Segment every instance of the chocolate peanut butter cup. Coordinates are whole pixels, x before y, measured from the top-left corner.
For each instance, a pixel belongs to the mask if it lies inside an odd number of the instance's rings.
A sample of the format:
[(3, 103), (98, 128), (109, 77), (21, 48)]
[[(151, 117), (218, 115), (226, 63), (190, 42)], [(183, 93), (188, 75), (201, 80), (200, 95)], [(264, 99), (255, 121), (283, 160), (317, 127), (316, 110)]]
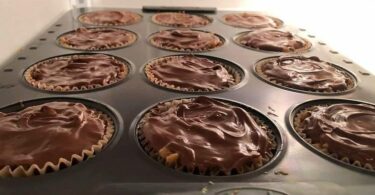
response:
[(244, 47), (257, 50), (269, 51), (278, 52), (300, 52), (305, 51), (311, 48), (312, 44), (307, 40), (303, 38), (288, 31), (281, 30), (275, 29), (262, 29), (253, 31), (243, 32), (234, 37), (234, 41), (238, 44)]
[(255, 66), (255, 73), (262, 79), (277, 86), (301, 92), (307, 92), (325, 94), (334, 94), (347, 92), (355, 88), (356, 84), (356, 77), (343, 68), (331, 63), (320, 60), (318, 57), (314, 56), (310, 57), (300, 56), (277, 56), (263, 59), (257, 62)]
[(118, 10), (100, 10), (102, 11), (98, 11), (88, 12), (81, 15), (78, 18), (81, 23), (89, 25), (102, 26), (114, 26), (127, 25), (131, 25), (140, 22), (142, 18), (139, 14), (130, 11)]
[(82, 103), (74, 100), (69, 100), (75, 98), (65, 98), (68, 100), (55, 100), (51, 99), (45, 101), (41, 100), (34, 100), (9, 106), (5, 108), (0, 109), (0, 148), (0, 177), (18, 177), (45, 174), (46, 173), (59, 170), (71, 166), (89, 158), (93, 157), (105, 147), (110, 140), (115, 130), (114, 121), (106, 111), (89, 107)]
[(222, 20), (225, 24), (236, 27), (252, 29), (267, 28), (278, 28), (283, 25), (283, 23), (280, 19), (273, 17), (264, 15), (259, 13), (251, 12), (244, 12), (242, 13), (235, 13), (227, 14), (222, 17)]
[(67, 55), (50, 58), (37, 63), (28, 68), (25, 72), (24, 75), (25, 80), (32, 86), (36, 88), (49, 91), (64, 92), (84, 91), (101, 88), (115, 84), (125, 79), (129, 72), (129, 63), (116, 57), (104, 54), (75, 54), (71, 55)]
[(343, 164), (349, 165), (358, 169), (374, 171), (375, 165), (375, 105), (351, 100), (343, 100), (329, 99), (327, 100), (316, 100), (304, 103), (296, 108), (290, 119), (295, 132), (304, 140), (307, 145), (317, 151), (325, 157), (332, 159)]
[(174, 90), (190, 92), (200, 92), (217, 91), (229, 88), (237, 84), (241, 81), (243, 73), (235, 64), (224, 61), (220, 61), (217, 59), (209, 56), (183, 55), (173, 55), (155, 59), (147, 63), (144, 69), (145, 74), (148, 80), (159, 86)]
[(249, 111), (233, 103), (201, 96), (194, 98), (178, 99), (160, 103), (147, 111), (138, 122), (136, 129), (138, 140), (145, 151), (153, 158), (168, 167), (185, 172), (201, 175), (208, 175), (215, 176), (240, 174), (253, 171), (264, 166), (277, 156), (276, 148), (280, 148), (281, 143), (277, 129), (262, 118), (258, 113), (253, 110)]
[(164, 49), (173, 51), (192, 52), (199, 52), (211, 50), (215, 48), (219, 47), (223, 45), (225, 40), (220, 36), (210, 32), (188, 29), (168, 29), (170, 30), (165, 30), (154, 33), (149, 38), (150, 43), (156, 47)]
[(152, 16), (152, 21), (157, 24), (165, 26), (176, 27), (184, 27), (189, 28), (200, 27), (208, 25), (213, 20), (203, 15), (192, 14), (177, 12), (161, 12), (163, 13), (158, 13)]
[(135, 42), (138, 36), (133, 32), (124, 29), (114, 28), (78, 28), (77, 30), (71, 31), (63, 34), (58, 37), (57, 41), (60, 46), (70, 49), (90, 51), (93, 50), (106, 50), (119, 48), (128, 46)]

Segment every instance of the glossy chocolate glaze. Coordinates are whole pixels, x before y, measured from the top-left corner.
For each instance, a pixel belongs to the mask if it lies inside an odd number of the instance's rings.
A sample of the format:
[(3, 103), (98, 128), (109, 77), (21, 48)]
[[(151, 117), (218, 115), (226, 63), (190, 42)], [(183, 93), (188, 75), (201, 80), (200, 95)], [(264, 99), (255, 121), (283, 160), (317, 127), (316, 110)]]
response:
[(207, 58), (183, 55), (184, 56), (175, 56), (167, 57), (162, 60), (157, 60), (154, 64), (150, 64), (147, 69), (149, 73), (159, 80), (169, 85), (174, 85), (175, 87), (186, 88), (190, 90), (207, 90), (211, 91), (218, 90), (229, 87), (235, 84), (234, 78), (223, 65), (219, 62), (208, 59)]
[(165, 12), (161, 13), (158, 13), (153, 16), (153, 20), (157, 23), (163, 25), (178, 27), (197, 27), (204, 26), (210, 23), (210, 20), (204, 17), (197, 15), (189, 14), (185, 13), (171, 12)]
[(310, 48), (310, 43), (303, 39), (298, 36), (294, 35), (290, 32), (273, 29), (267, 29), (263, 30), (251, 31), (236, 38), (236, 40), (239, 44), (257, 49), (269, 51), (284, 52), (292, 52), (297, 50), (306, 49)]
[(301, 131), (306, 134), (307, 138), (311, 139), (313, 144), (314, 143), (326, 144), (328, 152), (338, 155), (339, 158), (347, 157), (352, 161), (360, 161), (363, 167), (367, 162), (375, 169), (375, 107), (367, 104), (359, 104), (341, 103), (325, 106), (315, 106), (308, 110), (308, 115), (301, 123), (301, 127), (296, 127)]
[(150, 111), (150, 116), (145, 120), (145, 124), (141, 130), (150, 146), (154, 148), (156, 151), (165, 148), (179, 156), (177, 164), (186, 168), (191, 171), (197, 167), (200, 171), (213, 170), (218, 169), (226, 173), (234, 169), (238, 169), (259, 163), (267, 154), (271, 154), (272, 142), (267, 133), (255, 120), (251, 115), (241, 108), (203, 96), (194, 99), (190, 102), (167, 106), (169, 108), (155, 108)]
[(280, 20), (264, 15), (263, 15), (256, 13), (244, 12), (246, 13), (239, 13), (227, 14), (223, 16), (223, 19), (226, 24), (236, 27), (247, 28), (251, 29), (260, 28), (268, 28), (268, 27), (272, 28), (276, 28), (282, 25), (282, 23)]
[(93, 25), (103, 25), (107, 26), (122, 25), (128, 25), (136, 23), (140, 21), (142, 17), (138, 14), (128, 11), (103, 10), (105, 11), (99, 11), (89, 12), (84, 14), (79, 17), (79, 20), (83, 23)]
[(57, 164), (60, 158), (64, 158), (69, 161), (73, 154), (81, 155), (82, 151), (90, 148), (100, 140), (105, 133), (106, 126), (106, 122), (94, 115), (95, 111), (86, 108), (83, 104), (67, 102), (50, 102), (40, 105), (29, 107), (17, 112), (5, 113), (0, 113), (0, 168), (9, 165), (13, 168), (22, 165), (26, 167), (36, 164), (41, 168), (46, 162), (50, 162)]
[(77, 49), (88, 50), (99, 50), (115, 48), (124, 46), (128, 45), (132, 43), (136, 40), (136, 35), (129, 31), (121, 29), (109, 28), (78, 28), (77, 30), (70, 32), (59, 37), (60, 44), (66, 47)]
[(353, 87), (354, 81), (347, 75), (333, 66), (334, 65), (321, 60), (317, 57), (289, 56), (283, 56), (275, 58), (271, 58), (264, 63), (260, 64), (261, 65), (260, 69), (261, 73), (265, 75), (267, 80), (275, 81), (282, 84), (282, 85), (298, 89), (314, 91), (321, 91), (328, 92), (343, 91), (349, 89)]
[(212, 33), (186, 29), (176, 29), (174, 30), (167, 30), (161, 31), (152, 35), (150, 39), (152, 44), (158, 47), (169, 49), (180, 50), (184, 50), (199, 51), (212, 49), (222, 45), (222, 41), (219, 37)]
[(127, 65), (122, 63), (110, 56), (102, 54), (95, 54), (93, 55), (79, 55), (59, 57), (50, 59), (44, 62), (39, 63), (33, 66), (30, 75), (33, 81), (55, 87), (59, 86), (72, 88), (76, 87), (79, 89), (82, 87), (87, 87), (91, 85), (99, 85), (104, 86), (125, 78), (128, 71)]

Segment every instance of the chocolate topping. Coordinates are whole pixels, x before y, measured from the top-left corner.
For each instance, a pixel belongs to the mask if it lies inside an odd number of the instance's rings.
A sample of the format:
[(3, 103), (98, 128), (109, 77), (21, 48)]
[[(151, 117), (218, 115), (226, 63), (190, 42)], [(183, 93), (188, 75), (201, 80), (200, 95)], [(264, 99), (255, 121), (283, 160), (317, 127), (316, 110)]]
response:
[(190, 14), (173, 12), (166, 12), (162, 13), (159, 13), (155, 14), (152, 18), (155, 23), (162, 25), (178, 27), (197, 27), (204, 26), (210, 23), (210, 20), (206, 17), (202, 17), (204, 16)]
[(313, 91), (334, 92), (347, 90), (354, 87), (354, 82), (352, 78), (348, 76), (348, 74), (338, 69), (332, 64), (321, 60), (317, 57), (290, 56), (282, 57), (266, 59), (265, 63), (260, 63), (257, 68), (257, 71), (264, 75), (266, 79), (273, 81), (282, 85), (297, 89)]
[(212, 33), (195, 30), (183, 29), (179, 29), (177, 30), (166, 30), (155, 33), (150, 38), (151, 43), (156, 46), (162, 48), (173, 50), (182, 51), (203, 51), (215, 48), (220, 46), (224, 43), (218, 36)]
[(200, 90), (205, 90), (213, 91), (218, 90), (229, 87), (235, 84), (235, 79), (233, 75), (228, 72), (224, 65), (219, 62), (211, 60), (207, 58), (184, 55), (180, 56), (175, 56), (165, 57), (161, 59), (157, 59), (154, 63), (151, 62), (146, 69), (146, 73), (151, 81), (154, 79), (166, 84), (181, 88), (195, 91)]
[(226, 24), (236, 27), (247, 28), (251, 29), (260, 28), (268, 28), (266, 27), (276, 28), (280, 27), (282, 25), (282, 21), (276, 18), (271, 17), (269, 16), (263, 15), (256, 13), (244, 12), (246, 13), (239, 13), (227, 14), (223, 16), (223, 19)]
[(143, 119), (144, 123), (142, 131), (146, 140), (153, 149), (157, 151), (165, 149), (178, 154), (178, 165), (186, 168), (191, 171), (198, 167), (200, 171), (219, 169), (226, 173), (230, 172), (235, 169), (239, 170), (245, 167), (262, 163), (267, 155), (272, 155), (273, 141), (268, 135), (266, 128), (258, 123), (250, 114), (241, 108), (219, 101), (205, 97), (198, 97), (190, 101), (177, 104), (170, 104), (170, 106), (159, 106), (154, 108), (149, 112), (149, 116)]
[(30, 72), (26, 71), (25, 77), (28, 82), (35, 86), (39, 86), (43, 85), (50, 86), (54, 88), (59, 87), (68, 87), (70, 90), (74, 88), (80, 89), (85, 88), (92, 88), (105, 86), (119, 81), (120, 80), (124, 79), (128, 72), (128, 67), (114, 58), (110, 56), (102, 54), (96, 54), (92, 55), (73, 55), (54, 58), (38, 63), (30, 68)]
[(301, 127), (296, 127), (301, 131), (306, 134), (307, 138), (311, 139), (313, 144), (318, 143), (326, 145), (328, 152), (337, 155), (340, 159), (346, 157), (352, 162), (359, 161), (363, 166), (367, 163), (371, 165), (374, 169), (375, 165), (375, 106), (364, 104), (341, 103), (325, 106), (315, 106), (308, 110), (308, 116), (301, 121)]
[(79, 20), (83, 23), (91, 25), (116, 26), (114, 25), (130, 25), (138, 22), (141, 20), (141, 16), (139, 14), (128, 11), (119, 11), (109, 10), (107, 11), (101, 11), (89, 12), (84, 14), (79, 17)]
[(59, 37), (59, 42), (62, 46), (75, 49), (88, 50), (102, 50), (121, 47), (129, 45), (133, 43), (136, 39), (136, 35), (129, 31), (123, 29), (107, 28), (78, 28), (78, 29), (65, 34)]
[(302, 38), (289, 32), (273, 29), (267, 29), (261, 30), (253, 31), (246, 33), (236, 38), (236, 40), (239, 44), (256, 49), (264, 50), (268, 51), (287, 52), (291, 52), (308, 49), (311, 47), (311, 43), (310, 43)]
[(59, 163), (59, 158), (70, 160), (73, 154), (81, 155), (82, 150), (89, 149), (101, 139), (105, 133), (106, 126), (106, 122), (100, 119), (95, 111), (86, 108), (83, 104), (67, 102), (51, 102), (40, 105), (28, 107), (18, 112), (4, 113), (0, 113), (0, 169), (8, 164), (13, 168), (21, 165), (25, 167), (29, 167), (33, 164), (43, 167), (47, 162), (51, 162), (55, 164)]

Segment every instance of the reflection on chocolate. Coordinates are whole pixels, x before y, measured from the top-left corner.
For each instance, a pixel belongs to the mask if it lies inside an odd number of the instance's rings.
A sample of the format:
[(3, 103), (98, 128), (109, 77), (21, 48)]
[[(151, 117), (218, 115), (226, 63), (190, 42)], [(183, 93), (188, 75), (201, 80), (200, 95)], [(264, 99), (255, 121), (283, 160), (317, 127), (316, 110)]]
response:
[(54, 58), (43, 61), (32, 66), (29, 71), (26, 71), (25, 76), (26, 80), (34, 86), (39, 87), (45, 84), (46, 88), (54, 88), (59, 87), (63, 88), (68, 87), (70, 91), (75, 88), (79, 90), (83, 88), (93, 88), (105, 86), (119, 81), (120, 80), (124, 79), (128, 72), (128, 66), (120, 62), (113, 57), (102, 54), (95, 54), (93, 55), (73, 55)]
[(364, 166), (375, 168), (375, 107), (371, 105), (363, 104), (340, 103), (340, 104), (327, 105), (323, 106), (315, 106), (309, 109), (308, 113), (301, 122), (300, 127), (296, 127), (302, 132), (305, 133), (307, 138), (311, 139), (313, 144), (317, 143), (323, 145), (328, 151), (330, 153), (337, 155), (339, 159), (348, 158), (352, 162), (359, 161), (363, 167)]
[(162, 25), (178, 27), (197, 27), (204, 26), (210, 23), (210, 20), (207, 18), (202, 16), (184, 13), (172, 12), (162, 12), (164, 13), (159, 13), (155, 14), (152, 18), (155, 23)]
[(148, 77), (153, 83), (160, 82), (167, 85), (171, 87), (185, 89), (189, 91), (195, 91), (199, 90), (206, 91), (213, 91), (218, 90), (232, 86), (236, 83), (234, 76), (226, 69), (222, 63), (208, 59), (209, 58), (198, 57), (190, 55), (183, 55), (181, 56), (173, 56), (161, 58), (156, 60), (148, 65), (145, 70)]
[(58, 163), (60, 157), (70, 160), (73, 154), (81, 155), (83, 150), (89, 149), (101, 139), (105, 133), (106, 126), (106, 122), (99, 118), (97, 112), (87, 108), (82, 104), (78, 103), (64, 102), (51, 102), (40, 105), (28, 107), (18, 112), (4, 113), (0, 113), (0, 169), (8, 164), (13, 168), (21, 165), (27, 167), (35, 164), (41, 167), (47, 162)]
[(292, 52), (302, 50), (309, 49), (312, 44), (298, 36), (294, 35), (290, 32), (273, 29), (266, 29), (262, 30), (253, 31), (246, 33), (236, 38), (236, 40), (239, 44), (256, 49), (264, 50), (268, 51), (287, 52)]
[(203, 51), (215, 48), (221, 46), (223, 43), (221, 39), (216, 35), (212, 33), (194, 30), (185, 29), (167, 30), (158, 32), (154, 34), (149, 38), (152, 44), (158, 47), (167, 49), (171, 50), (184, 51)]
[(282, 85), (297, 89), (312, 91), (332, 92), (343, 91), (350, 89), (354, 87), (354, 83), (353, 79), (343, 72), (335, 67), (330, 63), (320, 60), (318, 57), (288, 56), (279, 57), (266, 59), (264, 63), (260, 63), (257, 68), (257, 72), (264, 75), (265, 79), (273, 81)]
[(223, 19), (226, 24), (236, 27), (247, 28), (251, 29), (260, 28), (266, 28), (270, 27), (273, 28), (277, 28), (281, 26), (282, 25), (282, 21), (278, 19), (264, 15), (263, 15), (256, 13), (246, 12), (244, 13), (239, 13), (227, 14), (223, 16)]
[[(241, 172), (244, 168), (254, 166), (253, 170), (267, 161), (268, 157), (272, 156), (272, 150), (274, 146), (274, 141), (270, 138), (264, 125), (260, 125), (250, 114), (241, 108), (216, 100), (206, 97), (201, 96), (189, 101), (182, 102), (178, 104), (172, 104), (156, 107), (149, 112), (149, 116), (144, 119), (144, 124), (141, 130), (148, 145), (161, 155), (166, 151), (174, 157), (177, 156), (177, 166), (184, 167), (191, 172), (197, 167), (201, 172), (219, 170), (229, 175), (232, 170), (237, 170)], [(169, 161), (169, 154), (165, 159)]]
[(139, 14), (128, 11), (119, 11), (109, 10), (105, 10), (103, 11), (99, 11), (89, 12), (84, 14), (79, 17), (79, 20), (83, 23), (91, 25), (116, 26), (114, 25), (130, 25), (138, 22), (141, 20), (141, 16)]
[(107, 28), (78, 28), (77, 30), (70, 32), (59, 37), (59, 43), (63, 46), (69, 48), (85, 50), (102, 50), (116, 48), (126, 46), (132, 44), (136, 39), (136, 35), (129, 31), (123, 29)]

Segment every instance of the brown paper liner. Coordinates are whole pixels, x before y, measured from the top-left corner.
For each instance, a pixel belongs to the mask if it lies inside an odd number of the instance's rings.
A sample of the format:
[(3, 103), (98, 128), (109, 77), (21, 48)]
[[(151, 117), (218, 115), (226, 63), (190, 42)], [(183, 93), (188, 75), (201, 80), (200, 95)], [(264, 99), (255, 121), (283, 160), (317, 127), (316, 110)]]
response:
[(228, 73), (232, 75), (234, 80), (234, 84), (230, 86), (215, 90), (205, 89), (206, 90), (201, 89), (197, 90), (190, 88), (185, 88), (169, 84), (161, 80), (154, 76), (154, 75), (150, 70), (152, 66), (156, 66), (161, 63), (165, 62), (165, 61), (178, 56), (166, 56), (168, 57), (163, 57), (153, 60), (147, 64), (146, 65), (144, 69), (145, 74), (148, 80), (153, 83), (159, 86), (170, 89), (187, 92), (201, 92), (218, 91), (229, 88), (236, 85), (241, 81), (242, 77), (240, 73), (234, 68), (229, 65), (223, 64), (225, 63), (220, 63), (228, 72)]
[(96, 26), (110, 27), (113, 26), (126, 26), (138, 23), (141, 21), (142, 17), (140, 14), (134, 12), (130, 12), (133, 14), (138, 16), (136, 20), (132, 22), (128, 23), (124, 23), (123, 21), (123, 23), (119, 22), (115, 23), (88, 23), (82, 20), (84, 19), (81, 19), (88, 13), (85, 13), (79, 16), (78, 18), (79, 22), (83, 23), (81, 24)]
[(338, 154), (328, 150), (328, 145), (324, 143), (315, 143), (308, 137), (309, 136), (302, 131), (304, 130), (300, 128), (302, 122), (306, 117), (310, 116), (309, 112), (310, 112), (314, 106), (325, 106), (326, 105), (316, 105), (309, 107), (308, 107), (298, 111), (294, 117), (293, 122), (294, 129), (301, 138), (302, 138), (310, 145), (321, 152), (331, 157), (347, 164), (350, 165), (374, 171), (374, 169), (371, 164), (367, 163), (361, 163), (360, 161), (353, 159), (348, 158), (350, 157), (343, 156), (339, 156)]
[(182, 25), (174, 24), (176, 25), (164, 23), (157, 20), (156, 19), (158, 13), (155, 14), (151, 17), (153, 18), (151, 18), (154, 23), (163, 26), (165, 26), (179, 28), (191, 28), (202, 27), (207, 25), (211, 23), (212, 23), (212, 19), (206, 16), (197, 14), (189, 14), (192, 15), (198, 16), (207, 20), (207, 22), (202, 22), (198, 24), (194, 25)]
[(0, 169), (0, 177), (21, 177), (45, 174), (52, 171), (54, 172), (73, 165), (89, 158), (94, 158), (95, 154), (101, 151), (104, 147), (110, 140), (115, 130), (114, 123), (112, 119), (107, 115), (99, 111), (96, 111), (96, 115), (99, 116), (102, 120), (107, 121), (107, 125), (105, 133), (101, 139), (96, 144), (91, 146), (90, 149), (85, 149), (79, 154), (72, 154), (71, 159), (59, 158), (58, 163), (55, 164), (51, 162), (46, 162), (41, 168), (37, 164), (33, 164), (27, 167), (21, 165), (13, 168), (9, 165), (5, 166)]
[(289, 85), (286, 83), (280, 82), (276, 80), (269, 77), (265, 74), (264, 73), (262, 69), (262, 66), (269, 61), (275, 58), (267, 58), (269, 59), (262, 60), (258, 62), (255, 66), (255, 71), (258, 76), (259, 76), (263, 79), (275, 85), (286, 88), (291, 89), (309, 92), (320, 93), (325, 94), (336, 93), (340, 93), (348, 91), (354, 88), (355, 86), (355, 82), (352, 76), (348, 73), (342, 69), (336, 69), (338, 70), (348, 78), (350, 79), (350, 83), (348, 83), (347, 89), (343, 90), (331, 90), (333, 91), (327, 90), (323, 90), (315, 89), (317, 90), (302, 88), (298, 88), (294, 86)]
[(172, 153), (165, 148), (162, 148), (159, 150), (154, 149), (144, 135), (142, 129), (147, 120), (150, 116), (150, 112), (154, 109), (162, 110), (166, 111), (172, 107), (182, 103), (188, 103), (194, 100), (193, 98), (189, 98), (185, 99), (172, 100), (167, 102), (163, 102), (159, 104), (147, 111), (139, 122), (138, 121), (136, 132), (138, 140), (140, 144), (143, 148), (146, 153), (155, 160), (164, 165), (173, 169), (198, 175), (215, 176), (220, 176), (242, 174), (248, 172), (253, 171), (265, 165), (272, 159), (275, 154), (277, 146), (276, 138), (273, 132), (262, 120), (250, 113), (249, 114), (254, 118), (257, 123), (262, 129), (266, 131), (272, 145), (270, 151), (266, 152), (266, 155), (262, 157), (257, 159), (256, 163), (249, 164), (245, 166), (233, 169), (229, 172), (225, 172), (221, 167), (209, 167), (205, 169), (197, 167), (189, 168), (184, 165), (178, 163), (179, 153)]
[(111, 80), (107, 83), (98, 84), (94, 84), (90, 85), (77, 87), (75, 86), (64, 86), (66, 87), (59, 86), (49, 85), (45, 83), (37, 81), (32, 77), (32, 72), (37, 69), (36, 66), (40, 64), (48, 63), (54, 60), (76, 58), (82, 56), (90, 56), (88, 55), (72, 55), (70, 56), (65, 56), (57, 57), (45, 60), (42, 61), (33, 65), (27, 69), (24, 73), (24, 77), (27, 82), (32, 86), (36, 88), (49, 91), (62, 92), (69, 92), (84, 91), (96, 89), (112, 85), (121, 81), (126, 78), (129, 72), (129, 68), (127, 64), (118, 60), (113, 57), (112, 58), (112, 59), (117, 62), (115, 63), (122, 64), (124, 68), (124, 72), (119, 72), (118, 74), (118, 78)]

